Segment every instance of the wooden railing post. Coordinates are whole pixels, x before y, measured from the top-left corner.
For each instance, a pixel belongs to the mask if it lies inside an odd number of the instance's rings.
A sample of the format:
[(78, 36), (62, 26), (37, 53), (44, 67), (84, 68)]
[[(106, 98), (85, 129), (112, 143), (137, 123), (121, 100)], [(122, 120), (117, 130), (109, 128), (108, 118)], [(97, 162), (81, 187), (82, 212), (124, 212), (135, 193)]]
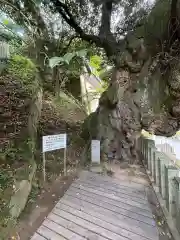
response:
[(144, 151), (145, 153), (144, 148), (144, 140), (141, 136), (141, 150), (140, 148), (143, 158), (143, 162), (144, 160)]
[(160, 156), (157, 150), (155, 151), (154, 152), (154, 164), (155, 174), (154, 172), (155, 178), (154, 176), (156, 186), (159, 188), (160, 186), (159, 187), (160, 183), (160, 158), (159, 160)]
[(150, 139), (142, 137), (141, 142), (142, 142), (141, 147), (144, 163), (145, 168), (148, 170), (147, 173), (151, 179), (149, 180), (153, 182), (152, 186), (153, 186), (163, 210), (164, 213), (167, 218), (168, 225), (174, 238), (178, 240), (180, 239), (179, 233), (180, 235), (180, 170), (177, 166), (173, 165), (172, 159), (168, 157), (165, 153), (161, 152), (156, 149), (154, 141)]
[(156, 157), (155, 152), (156, 154), (156, 149), (154, 146), (153, 151), (153, 175), (154, 183), (158, 184), (157, 183), (157, 175), (156, 170), (157, 172), (156, 168), (157, 170)]
[(166, 203), (166, 207), (173, 218), (175, 215), (175, 193), (173, 183), (173, 179), (178, 176), (178, 172), (177, 168), (173, 166), (165, 165), (165, 193), (166, 199), (165, 197)]
[(174, 181), (175, 191), (175, 220), (177, 229), (179, 232), (180, 234), (180, 177), (175, 177)]
[(153, 140), (148, 140), (148, 170), (149, 170), (152, 177), (153, 177), (153, 173), (154, 165), (153, 157), (155, 145)]
[(151, 142), (151, 173), (153, 181), (155, 181), (155, 164), (154, 153), (156, 150), (154, 142), (154, 140), (152, 144)]
[(142, 149), (143, 161), (146, 168), (147, 164), (147, 159), (148, 151), (147, 153), (148, 149), (147, 146), (148, 142), (146, 138), (142, 138)]
[(144, 161), (145, 153), (145, 141), (142, 137), (142, 147), (143, 159)]
[(151, 175), (152, 169), (151, 156), (151, 147), (149, 142), (148, 145), (148, 169)]
[(144, 139), (145, 149), (144, 159), (145, 161), (145, 165), (147, 165), (148, 159), (148, 144), (147, 139)]
[(159, 185), (160, 189), (160, 192), (163, 200), (164, 199), (166, 198), (165, 181), (165, 164), (168, 164), (165, 157), (164, 158), (163, 153), (159, 152), (159, 161), (160, 175), (159, 179), (160, 183)]

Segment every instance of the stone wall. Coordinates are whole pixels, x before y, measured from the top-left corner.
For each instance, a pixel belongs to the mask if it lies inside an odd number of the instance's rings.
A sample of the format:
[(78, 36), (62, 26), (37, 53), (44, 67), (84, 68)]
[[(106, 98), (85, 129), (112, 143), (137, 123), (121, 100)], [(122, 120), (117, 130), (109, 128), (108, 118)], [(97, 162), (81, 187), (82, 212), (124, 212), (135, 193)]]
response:
[[(13, 218), (18, 218), (23, 210), (24, 210), (27, 200), (32, 188), (32, 183), (34, 176), (36, 172), (36, 168), (37, 168), (35, 161), (32, 165), (25, 166), (28, 167), (28, 171), (26, 172), (29, 174), (24, 175), (24, 179), (20, 181), (21, 180), (17, 180), (15, 183), (14, 188), (14, 192), (12, 196), (11, 197), (9, 205), (10, 209), (10, 213)], [(23, 169), (19, 169), (19, 171), (25, 171), (25, 167), (23, 165)], [(19, 177), (18, 175), (16, 176)], [(18, 173), (18, 171), (16, 172)]]
[(31, 190), (33, 178), (36, 172), (36, 164), (34, 160), (36, 141), (37, 141), (36, 136), (37, 128), (41, 114), (42, 102), (42, 91), (40, 85), (40, 78), (38, 77), (38, 73), (32, 62), (28, 59), (18, 56), (11, 59), (0, 76), (0, 165), (1, 169), (0, 188), (0, 238), (7, 240), (7, 234), (12, 223), (17, 219), (24, 208)]

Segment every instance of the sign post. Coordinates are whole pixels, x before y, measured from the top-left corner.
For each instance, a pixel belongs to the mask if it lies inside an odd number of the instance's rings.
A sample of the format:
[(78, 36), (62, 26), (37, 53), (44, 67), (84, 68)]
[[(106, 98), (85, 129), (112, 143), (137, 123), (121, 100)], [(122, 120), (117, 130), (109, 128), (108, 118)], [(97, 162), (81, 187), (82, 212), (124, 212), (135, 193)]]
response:
[(66, 148), (64, 148), (64, 176), (68, 175), (67, 174), (66, 163)]
[(51, 151), (59, 149), (63, 149), (64, 147), (64, 173), (66, 176), (66, 155), (67, 135), (65, 134), (56, 134), (58, 135), (53, 135), (43, 136), (42, 142), (43, 154), (43, 172), (44, 182), (46, 179), (46, 173), (45, 169), (46, 165), (45, 153)]
[(91, 159), (92, 163), (99, 164), (100, 164), (100, 141), (98, 140), (92, 140), (91, 143)]
[(46, 180), (46, 174), (45, 167), (46, 163), (45, 156), (45, 152), (43, 152), (43, 173), (44, 183)]

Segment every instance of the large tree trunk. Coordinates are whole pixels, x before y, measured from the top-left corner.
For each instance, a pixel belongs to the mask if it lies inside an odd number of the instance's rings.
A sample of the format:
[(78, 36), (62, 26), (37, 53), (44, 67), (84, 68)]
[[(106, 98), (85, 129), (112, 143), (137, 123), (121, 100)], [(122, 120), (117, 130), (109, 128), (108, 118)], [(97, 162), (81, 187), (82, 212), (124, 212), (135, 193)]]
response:
[[(180, 65), (179, 39), (170, 40), (169, 31), (168, 27), (171, 19), (171, 4), (169, 1), (159, 0), (156, 5), (145, 24), (134, 31), (128, 34), (121, 44), (123, 47), (120, 55), (116, 54), (115, 59), (116, 66), (112, 75), (111, 83), (107, 91), (103, 93), (100, 100), (99, 107), (93, 117), (93, 122), (91, 116), (87, 119), (89, 136), (101, 140), (102, 151), (106, 157), (109, 152), (116, 148), (116, 158), (127, 161), (131, 164), (137, 158), (136, 147), (136, 140), (140, 136), (142, 128), (157, 135), (172, 136), (180, 128), (180, 77), (179, 63)], [(91, 131), (94, 133), (94, 124), (97, 124), (96, 130), (96, 134), (91, 135)]]
[[(135, 147), (137, 138), (140, 136), (142, 127), (141, 122), (141, 117), (140, 110), (138, 106), (135, 102), (133, 98), (132, 84), (131, 77), (129, 71), (122, 69), (114, 69), (112, 77), (111, 83), (107, 91), (103, 93), (101, 97), (99, 102), (99, 106), (96, 112), (89, 116), (89, 117), (86, 121), (85, 131), (89, 133), (86, 137), (91, 138), (96, 138), (101, 140), (101, 146), (104, 160), (107, 160), (109, 152), (115, 151), (115, 158), (118, 160), (123, 160), (131, 163), (137, 160), (137, 155)], [(95, 124), (97, 126), (95, 129)]]
[(101, 140), (102, 149), (105, 159), (110, 151), (115, 151), (115, 158), (119, 160), (123, 160), (131, 162), (136, 158), (135, 144), (136, 140), (140, 135), (141, 129), (141, 125), (140, 123), (141, 119), (140, 112), (138, 107), (131, 96), (132, 94), (131, 80), (130, 73), (123, 69), (115, 69), (112, 77), (112, 81), (110, 86), (106, 92), (101, 96), (99, 107), (97, 111), (98, 116), (98, 120), (99, 130), (97, 136), (97, 138)]

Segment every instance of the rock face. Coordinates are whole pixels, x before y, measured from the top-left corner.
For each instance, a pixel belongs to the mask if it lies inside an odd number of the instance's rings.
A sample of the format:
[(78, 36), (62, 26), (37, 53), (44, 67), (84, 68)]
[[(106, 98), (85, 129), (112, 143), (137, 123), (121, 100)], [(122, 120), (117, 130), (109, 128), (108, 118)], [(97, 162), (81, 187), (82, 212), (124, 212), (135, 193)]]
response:
[[(24, 79), (19, 73), (18, 70), (17, 65), (23, 64), (26, 59), (12, 59), (12, 62), (9, 63), (6, 70), (3, 75), (0, 76), (0, 117), (1, 121), (0, 136), (0, 146), (4, 153), (4, 157), (11, 161), (11, 155), (13, 161), (17, 161), (21, 160), (23, 154), (17, 154), (21, 151), (20, 149), (24, 148), (26, 152), (29, 152), (29, 159), (33, 157), (32, 148), (29, 144), (31, 142), (36, 141), (36, 133), (40, 115), (41, 111), (42, 94), (37, 77), (34, 66), (30, 66), (30, 69), (25, 70), (31, 74), (33, 70), (33, 74), (28, 76), (28, 79)], [(19, 152), (14, 150), (19, 149)], [(11, 154), (12, 151), (15, 154)]]
[[(179, 41), (175, 40), (170, 47), (166, 46), (166, 41), (168, 38), (168, 31), (167, 27), (169, 20), (171, 7), (169, 2), (164, 3), (164, 0), (160, 0), (153, 9), (146, 23), (142, 26), (136, 29), (136, 31), (128, 33), (126, 37), (122, 41), (122, 49), (120, 53), (115, 56), (116, 66), (113, 73), (110, 85), (107, 91), (102, 94), (97, 111), (87, 119), (84, 125), (84, 130), (83, 135), (89, 138), (96, 138), (101, 140), (102, 151), (106, 159), (108, 154), (112, 149), (116, 149), (116, 158), (130, 162), (134, 161), (137, 157), (136, 150), (136, 140), (140, 135), (142, 128), (156, 135), (172, 136), (180, 127), (180, 97), (180, 93), (179, 50)], [(165, 46), (166, 51), (162, 53), (162, 45), (159, 45), (158, 40), (159, 38)], [(93, 130), (94, 123), (92, 119), (96, 121), (96, 131)], [(155, 21), (158, 16), (159, 22)]]
[(27, 179), (24, 179), (15, 183), (15, 191), (13, 195), (11, 197), (9, 207), (10, 205), (10, 213), (13, 218), (18, 218), (24, 209), (28, 199), (28, 197), (31, 191), (32, 187), (32, 183), (36, 170), (36, 163), (34, 162), (29, 170), (29, 175), (28, 173)]

